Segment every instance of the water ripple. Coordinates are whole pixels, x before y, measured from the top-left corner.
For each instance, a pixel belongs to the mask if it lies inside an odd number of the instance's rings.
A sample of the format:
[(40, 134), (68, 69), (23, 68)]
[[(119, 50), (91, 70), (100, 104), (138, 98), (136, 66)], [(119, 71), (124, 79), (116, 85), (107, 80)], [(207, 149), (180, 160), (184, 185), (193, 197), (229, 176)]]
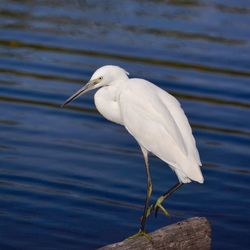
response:
[[(190, 121), (203, 164), (202, 169), (205, 179), (204, 186), (194, 183), (187, 185), (168, 200), (165, 205), (171, 215), (167, 221), (161, 213), (156, 220), (150, 218), (147, 227), (149, 231), (192, 216), (206, 216), (212, 224), (214, 249), (249, 249), (249, 243), (249, 166), (250, 123), (249, 56), (249, 3), (240, 0), (237, 5), (231, 1), (214, 1), (210, 2), (192, 1), (98, 1), (27, 1), (1, 0), (0, 5), (0, 136), (0, 249), (93, 249), (125, 238), (137, 230), (143, 208), (146, 189), (146, 178), (143, 160), (139, 147), (123, 127), (110, 123), (100, 116), (94, 106), (92, 93), (88, 94), (63, 109), (59, 108), (63, 101), (89, 79), (94, 69), (106, 64), (120, 65), (130, 72), (132, 77), (140, 77), (150, 80), (178, 98)], [(175, 175), (167, 165), (154, 156), (150, 156), (150, 160), (153, 183), (153, 201), (173, 185), (177, 180)]]

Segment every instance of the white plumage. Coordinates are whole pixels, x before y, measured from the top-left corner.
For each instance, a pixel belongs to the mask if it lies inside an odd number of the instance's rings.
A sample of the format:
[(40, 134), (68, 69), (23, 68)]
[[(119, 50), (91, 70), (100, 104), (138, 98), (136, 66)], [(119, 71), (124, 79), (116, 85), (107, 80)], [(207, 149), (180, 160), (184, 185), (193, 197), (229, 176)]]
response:
[[(113, 122), (123, 125), (136, 140), (141, 147), (145, 162), (147, 177), (147, 194), (140, 229), (137, 235), (146, 235), (144, 229), (147, 216), (154, 210), (156, 215), (159, 208), (167, 215), (168, 213), (162, 205), (162, 202), (185, 183), (196, 181), (200, 183), (204, 182), (203, 176), (200, 169), (201, 163), (199, 155), (189, 122), (181, 107), (179, 102), (171, 95), (162, 89), (150, 82), (143, 79), (129, 79), (126, 71), (120, 67), (108, 65), (100, 68), (93, 74), (89, 82), (72, 96), (66, 100), (63, 106), (87, 91), (99, 88), (94, 97), (96, 107), (101, 114), (107, 119)], [(152, 191), (152, 182), (150, 172), (148, 157), (148, 152), (152, 153), (168, 164), (177, 175), (179, 182), (168, 191), (158, 198), (154, 205), (148, 206)]]
[(175, 171), (180, 182), (186, 183), (192, 180), (203, 183), (203, 177), (200, 168), (201, 164), (199, 155), (190, 125), (178, 101), (173, 96), (150, 82), (143, 79), (129, 79), (126, 72), (121, 68), (114, 66), (104, 66), (96, 71), (91, 79), (95, 79), (102, 75), (105, 80), (105, 75), (111, 72), (111, 78), (115, 74), (114, 80), (108, 85), (104, 86), (97, 91), (95, 95), (95, 104), (98, 110), (106, 119), (125, 126), (128, 131), (137, 141), (139, 145), (155, 155), (168, 164)]

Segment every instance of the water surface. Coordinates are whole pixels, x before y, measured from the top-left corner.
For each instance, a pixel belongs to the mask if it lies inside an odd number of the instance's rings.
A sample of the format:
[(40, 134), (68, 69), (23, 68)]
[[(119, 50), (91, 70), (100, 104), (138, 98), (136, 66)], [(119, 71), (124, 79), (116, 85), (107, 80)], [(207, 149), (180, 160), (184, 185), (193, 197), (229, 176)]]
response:
[[(194, 216), (206, 216), (212, 225), (213, 249), (249, 249), (250, 199), (249, 195), (250, 91), (249, 85), (250, 75), (250, 29), (250, 2), (242, 0), (238, 1), (145, 1), (141, 0), (129, 1), (29, 1), (1, 0), (0, 5), (0, 198), (0, 249), (68, 249), (92, 249), (121, 240), (137, 231), (143, 208), (146, 185), (146, 179), (143, 159), (135, 141), (123, 128), (107, 121), (98, 114), (93, 103), (93, 92), (77, 100), (65, 109), (59, 107), (63, 101), (89, 79), (95, 69), (106, 64), (120, 65), (130, 72), (130, 76), (146, 78), (176, 96), (181, 103), (191, 123), (203, 163), (204, 185), (194, 184), (186, 185), (167, 201), (166, 207), (172, 216), (168, 219), (161, 215), (156, 219), (150, 217), (147, 227), (149, 231)], [(153, 200), (177, 182), (176, 177), (166, 165), (155, 157), (151, 157), (152, 172), (154, 187)]]

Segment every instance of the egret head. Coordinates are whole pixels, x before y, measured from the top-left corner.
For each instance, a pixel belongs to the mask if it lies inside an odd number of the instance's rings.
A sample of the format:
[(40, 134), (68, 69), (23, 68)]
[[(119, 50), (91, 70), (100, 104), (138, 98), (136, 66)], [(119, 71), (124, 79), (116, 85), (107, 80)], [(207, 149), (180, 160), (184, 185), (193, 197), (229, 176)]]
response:
[(128, 72), (126, 72), (123, 68), (116, 66), (110, 65), (106, 65), (96, 70), (87, 84), (86, 84), (74, 94), (67, 99), (63, 104), (62, 107), (66, 105), (70, 102), (74, 100), (81, 95), (91, 90), (99, 88), (105, 86), (111, 85), (117, 81), (118, 80), (124, 80), (128, 78)]

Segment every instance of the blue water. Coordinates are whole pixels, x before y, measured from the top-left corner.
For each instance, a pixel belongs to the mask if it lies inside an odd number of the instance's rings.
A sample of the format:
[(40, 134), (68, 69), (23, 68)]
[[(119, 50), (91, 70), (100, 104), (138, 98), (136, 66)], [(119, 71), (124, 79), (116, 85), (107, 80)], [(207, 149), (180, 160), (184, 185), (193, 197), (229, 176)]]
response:
[[(149, 1), (143, 0), (113, 1), (47, 1), (27, 1), (1, 0), (0, 5), (0, 250), (19, 249), (31, 250), (42, 249), (92, 249), (124, 239), (137, 231), (142, 213), (146, 189), (146, 179), (143, 159), (135, 140), (121, 127), (105, 120), (96, 111), (93, 102), (93, 93), (87, 94), (63, 110), (59, 106), (88, 79), (96, 68), (106, 64), (122, 65), (132, 76), (146, 78), (176, 96), (181, 103), (191, 123), (203, 163), (204, 185), (194, 183), (184, 186), (164, 204), (172, 217), (167, 218), (160, 214), (157, 219), (149, 218), (147, 225), (148, 231), (194, 216), (206, 216), (212, 226), (212, 249), (250, 249), (250, 192), (249, 188), (250, 172), (250, 56), (250, 2), (242, 0), (182, 1)], [(150, 157), (154, 189), (153, 200), (177, 182), (176, 176), (165, 164), (155, 157)]]

